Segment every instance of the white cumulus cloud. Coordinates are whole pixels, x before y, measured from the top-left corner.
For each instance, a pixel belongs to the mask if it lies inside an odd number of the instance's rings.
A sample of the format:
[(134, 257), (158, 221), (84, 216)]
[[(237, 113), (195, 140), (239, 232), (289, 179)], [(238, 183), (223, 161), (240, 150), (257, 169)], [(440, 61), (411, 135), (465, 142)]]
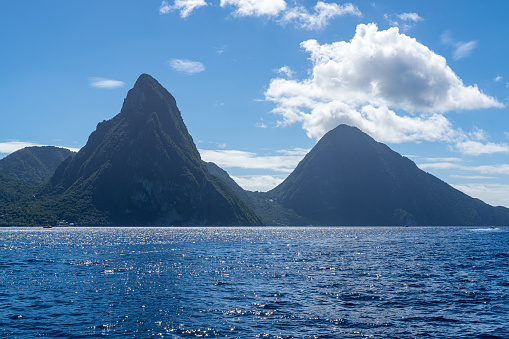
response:
[(400, 33), (397, 26), (381, 32), (375, 24), (357, 25), (356, 34), (350, 42), (341, 41), (330, 44), (320, 44), (315, 40), (304, 41), (301, 45), (311, 56), (312, 70), (310, 78), (299, 80), (278, 78), (272, 79), (265, 93), (266, 100), (274, 102), (276, 106), (273, 112), (281, 116), (280, 125), (301, 123), (309, 137), (319, 139), (328, 131), (342, 123), (358, 127), (380, 141), (385, 142), (456, 140), (463, 136), (442, 113), (453, 110), (504, 107), (498, 100), (483, 93), (475, 86), (465, 86), (462, 81), (448, 66), (445, 59), (411, 37)]
[(94, 77), (89, 79), (89, 83), (91, 87), (97, 88), (108, 89), (114, 89), (122, 87), (126, 84), (125, 83), (121, 81), (99, 77)]
[(159, 11), (160, 14), (166, 14), (174, 10), (180, 11), (180, 16), (183, 18), (187, 18), (195, 9), (209, 5), (203, 0), (175, 0), (173, 5), (169, 5), (168, 1), (162, 1)]
[(205, 71), (205, 66), (200, 62), (187, 60), (185, 59), (172, 59), (168, 61), (169, 66), (174, 70), (180, 72), (187, 73), (185, 74), (191, 75)]

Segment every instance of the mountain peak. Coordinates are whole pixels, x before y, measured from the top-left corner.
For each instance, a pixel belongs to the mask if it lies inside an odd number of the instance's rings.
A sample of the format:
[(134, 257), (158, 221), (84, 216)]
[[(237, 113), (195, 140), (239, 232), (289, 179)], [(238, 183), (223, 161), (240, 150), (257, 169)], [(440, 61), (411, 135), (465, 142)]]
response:
[(166, 91), (159, 83), (156, 79), (149, 75), (150, 74), (142, 73), (138, 78), (133, 87), (134, 92), (142, 91), (146, 90), (150, 90), (158, 92)]
[(175, 98), (155, 79), (151, 76), (144, 73), (139, 76), (133, 88), (129, 90), (123, 104), (122, 111), (134, 111), (138, 113), (143, 112), (149, 113), (163, 109), (164, 110), (169, 109), (174, 112), (177, 108)]
[(142, 74), (127, 95), (120, 113), (110, 120), (102, 122), (91, 135), (88, 142), (73, 159), (60, 166), (51, 180), (52, 192), (75, 198), (74, 206), (80, 206), (81, 212), (76, 208), (66, 219), (74, 218), (83, 224), (122, 225), (254, 225), (263, 223), (246, 204), (220, 180), (209, 174), (202, 162), (198, 151), (186, 127), (172, 95), (148, 74)]
[(341, 124), (336, 127), (327, 133), (321, 138), (333, 138), (337, 139), (338, 138), (352, 140), (352, 138), (357, 139), (361, 138), (364, 139), (375, 141), (375, 140), (365, 133), (356, 127), (344, 124)]
[(146, 73), (143, 73), (138, 77), (137, 82), (142, 81), (156, 81), (153, 77)]
[(285, 181), (269, 192), (270, 196), (284, 207), (292, 209), (311, 223), (317, 225), (473, 225), (506, 224), (509, 217), (509, 210), (496, 209), (455, 189), (437, 178), (421, 170), (410, 160), (393, 151), (386, 145), (378, 142), (355, 127), (340, 125), (326, 134), (305, 157)]

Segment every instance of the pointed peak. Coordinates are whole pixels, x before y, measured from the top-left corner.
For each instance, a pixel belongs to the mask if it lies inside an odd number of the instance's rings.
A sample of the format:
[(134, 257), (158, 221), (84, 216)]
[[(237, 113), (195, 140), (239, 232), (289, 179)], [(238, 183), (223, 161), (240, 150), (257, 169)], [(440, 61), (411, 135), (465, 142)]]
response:
[(148, 74), (144, 73), (138, 77), (138, 78), (135, 84), (136, 87), (136, 84), (150, 83), (157, 82), (153, 77)]
[(134, 108), (139, 111), (143, 107), (148, 104), (152, 104), (163, 101), (172, 106), (176, 107), (176, 102), (173, 96), (153, 77), (143, 72), (138, 78), (133, 88), (129, 90), (126, 99), (125, 98), (123, 109), (127, 107)]
[(158, 91), (163, 88), (157, 80), (148, 74), (144, 73), (138, 77), (138, 78), (133, 88), (134, 89), (143, 90), (150, 89), (154, 89)]

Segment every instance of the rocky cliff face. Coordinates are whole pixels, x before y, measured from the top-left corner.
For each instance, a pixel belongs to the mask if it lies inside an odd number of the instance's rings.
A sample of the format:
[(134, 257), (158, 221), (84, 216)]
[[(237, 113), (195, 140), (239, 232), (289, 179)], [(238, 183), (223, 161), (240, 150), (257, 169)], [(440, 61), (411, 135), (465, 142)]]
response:
[(97, 216), (95, 223), (119, 225), (258, 225), (262, 223), (253, 211), (223, 182), (208, 172), (184, 123), (173, 96), (149, 75), (143, 73), (128, 93), (120, 113), (110, 120), (99, 123), (96, 130), (91, 134), (87, 143), (75, 157), (63, 163), (56, 171), (45, 191), (54, 196), (60, 196), (81, 206), (74, 213), (81, 223), (87, 223), (87, 211)]

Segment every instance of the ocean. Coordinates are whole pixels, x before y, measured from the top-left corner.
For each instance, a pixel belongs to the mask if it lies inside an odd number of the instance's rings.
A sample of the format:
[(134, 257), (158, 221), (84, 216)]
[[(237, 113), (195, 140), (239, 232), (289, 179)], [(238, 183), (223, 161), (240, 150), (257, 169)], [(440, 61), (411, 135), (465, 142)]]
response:
[(350, 227), (180, 228), (159, 228), (0, 228), (0, 338), (325, 338), (509, 338), (509, 228), (427, 227)]

